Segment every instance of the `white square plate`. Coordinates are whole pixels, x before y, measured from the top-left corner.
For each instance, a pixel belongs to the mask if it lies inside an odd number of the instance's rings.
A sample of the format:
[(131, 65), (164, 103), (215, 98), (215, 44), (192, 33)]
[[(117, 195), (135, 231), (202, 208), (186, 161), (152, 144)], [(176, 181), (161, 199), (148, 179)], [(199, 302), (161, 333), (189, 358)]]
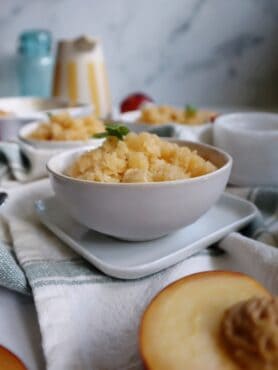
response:
[(104, 273), (113, 277), (125, 279), (136, 279), (152, 274), (168, 267), (198, 252), (219, 240), (232, 231), (237, 230), (246, 225), (254, 218), (257, 212), (256, 207), (250, 202), (228, 194), (223, 194), (218, 201), (209, 211), (193, 224), (162, 238), (146, 242), (129, 242), (118, 240), (89, 229), (75, 221), (72, 217), (68, 215), (55, 197), (37, 201), (35, 206), (37, 214), (41, 222), (75, 251)]

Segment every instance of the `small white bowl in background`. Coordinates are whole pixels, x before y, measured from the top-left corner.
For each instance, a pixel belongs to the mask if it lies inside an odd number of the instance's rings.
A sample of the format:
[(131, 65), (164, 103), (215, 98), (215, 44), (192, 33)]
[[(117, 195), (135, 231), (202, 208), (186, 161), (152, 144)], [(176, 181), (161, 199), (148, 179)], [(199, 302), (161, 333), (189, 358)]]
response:
[(230, 183), (235, 185), (242, 186), (278, 185), (278, 114), (274, 113), (260, 112), (244, 112), (225, 115), (218, 117), (214, 123), (213, 128), (213, 139), (214, 145), (228, 152), (233, 158), (233, 166), (230, 179)]
[(208, 144), (212, 144), (212, 132), (211, 130), (212, 126), (211, 122), (195, 125), (183, 124), (174, 122), (170, 122), (166, 124), (151, 124), (136, 122), (140, 116), (140, 110), (135, 110), (137, 111), (133, 111), (115, 115), (115, 119), (123, 122), (130, 130), (135, 132), (150, 131), (154, 129), (162, 129), (166, 126), (174, 126), (176, 133), (175, 137), (183, 140), (187, 140), (197, 142), (202, 142)]
[(150, 240), (164, 236), (194, 222), (204, 214), (218, 199), (224, 190), (230, 174), (233, 159), (226, 153), (208, 145), (185, 141), (171, 140), (182, 146), (187, 145), (192, 149), (196, 149), (201, 156), (215, 164), (218, 168), (215, 172), (195, 178), (175, 181), (144, 183), (105, 183), (86, 181), (69, 177), (65, 175), (66, 168), (86, 150), (80, 150), (69, 151), (56, 155), (48, 161), (47, 167), (54, 192), (71, 216), (79, 222), (96, 231), (125, 240), (136, 241)]
[(101, 145), (104, 139), (90, 139), (85, 141), (83, 140), (61, 141), (49, 140), (39, 140), (29, 139), (28, 137), (34, 130), (38, 128), (41, 122), (34, 122), (24, 125), (19, 131), (18, 136), (19, 140), (23, 142), (32, 146), (37, 149), (59, 150), (64, 150), (82, 147), (87, 146), (97, 147), (97, 146)]

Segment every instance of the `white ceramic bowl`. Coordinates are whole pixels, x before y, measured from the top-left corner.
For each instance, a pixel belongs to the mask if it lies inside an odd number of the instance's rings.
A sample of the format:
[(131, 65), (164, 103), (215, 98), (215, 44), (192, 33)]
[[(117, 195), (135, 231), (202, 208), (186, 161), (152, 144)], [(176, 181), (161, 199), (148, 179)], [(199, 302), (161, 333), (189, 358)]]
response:
[(87, 146), (91, 146), (96, 147), (102, 143), (105, 139), (91, 139), (84, 141), (79, 140), (71, 141), (56, 141), (38, 140), (28, 139), (28, 135), (30, 135), (42, 122), (33, 122), (23, 126), (19, 131), (18, 136), (19, 140), (33, 146), (38, 149), (42, 149), (55, 150), (59, 149), (63, 150), (77, 148)]
[(213, 135), (214, 145), (225, 150), (232, 156), (234, 161), (230, 179), (230, 183), (235, 185), (242, 186), (273, 185), (278, 185), (278, 114), (262, 112), (249, 112), (245, 113), (237, 113), (222, 116), (216, 119), (213, 128)]
[(78, 103), (71, 105), (66, 101), (59, 98), (50, 98), (28, 97), (0, 97), (0, 109), (11, 113), (14, 117), (31, 120), (38, 119), (45, 117), (45, 112), (58, 113), (65, 110), (69, 111), (71, 115), (76, 116), (83, 114), (89, 114), (93, 111), (93, 107), (87, 104)]
[(190, 179), (157, 183), (119, 184), (92, 182), (80, 180), (69, 177), (64, 174), (66, 169), (84, 150), (76, 150), (60, 154), (49, 160), (47, 167), (53, 188), (58, 198), (72, 217), (88, 227), (102, 233), (126, 240), (134, 241), (151, 240), (165, 235), (192, 223), (205, 213), (217, 200), (225, 188), (229, 177), (232, 164), (231, 156), (222, 151), (207, 145), (183, 141), (174, 141), (181, 145), (186, 145), (197, 150), (202, 156), (217, 165), (219, 169), (210, 174)]
[(92, 106), (86, 104), (76, 103), (75, 105), (71, 105), (67, 102), (58, 98), (48, 98), (26, 97), (2, 97), (0, 100), (0, 109), (11, 114), (0, 117), (0, 136), (1, 140), (7, 140), (16, 139), (19, 129), (25, 124), (31, 121), (44, 119), (47, 117), (45, 112), (50, 112), (53, 114), (58, 114), (65, 111), (69, 112), (70, 115), (75, 116), (82, 116), (90, 114), (93, 110)]

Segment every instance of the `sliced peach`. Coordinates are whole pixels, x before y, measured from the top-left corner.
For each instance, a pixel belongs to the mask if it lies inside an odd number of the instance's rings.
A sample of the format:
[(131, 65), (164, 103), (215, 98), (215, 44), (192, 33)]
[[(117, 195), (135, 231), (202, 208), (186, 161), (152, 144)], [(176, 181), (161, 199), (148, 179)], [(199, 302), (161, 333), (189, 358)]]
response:
[(226, 271), (213, 271), (194, 274), (181, 279), (173, 283), (161, 291), (153, 300), (147, 308), (143, 316), (140, 329), (140, 351), (146, 369), (155, 370), (234, 370), (240, 369), (226, 351), (221, 341), (219, 332), (221, 320), (226, 309), (236, 303), (250, 298), (254, 296), (269, 296), (270, 294), (263, 286), (247, 275)]
[(0, 346), (0, 369), (3, 370), (27, 370), (27, 369), (18, 357), (10, 351), (4, 347), (2, 346)]

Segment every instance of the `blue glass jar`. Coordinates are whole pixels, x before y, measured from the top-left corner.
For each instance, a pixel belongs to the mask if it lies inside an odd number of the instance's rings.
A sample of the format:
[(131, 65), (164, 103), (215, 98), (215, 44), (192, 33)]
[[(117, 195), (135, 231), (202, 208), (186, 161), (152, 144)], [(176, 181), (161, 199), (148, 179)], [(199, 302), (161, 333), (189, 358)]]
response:
[(51, 53), (51, 48), (52, 40), (50, 32), (43, 30), (30, 30), (22, 33), (19, 38), (18, 49), (18, 60), (17, 69), (19, 84), (19, 89), (20, 95), (26, 96), (33, 96), (48, 97), (51, 95), (51, 91), (53, 67), (53, 57)]

